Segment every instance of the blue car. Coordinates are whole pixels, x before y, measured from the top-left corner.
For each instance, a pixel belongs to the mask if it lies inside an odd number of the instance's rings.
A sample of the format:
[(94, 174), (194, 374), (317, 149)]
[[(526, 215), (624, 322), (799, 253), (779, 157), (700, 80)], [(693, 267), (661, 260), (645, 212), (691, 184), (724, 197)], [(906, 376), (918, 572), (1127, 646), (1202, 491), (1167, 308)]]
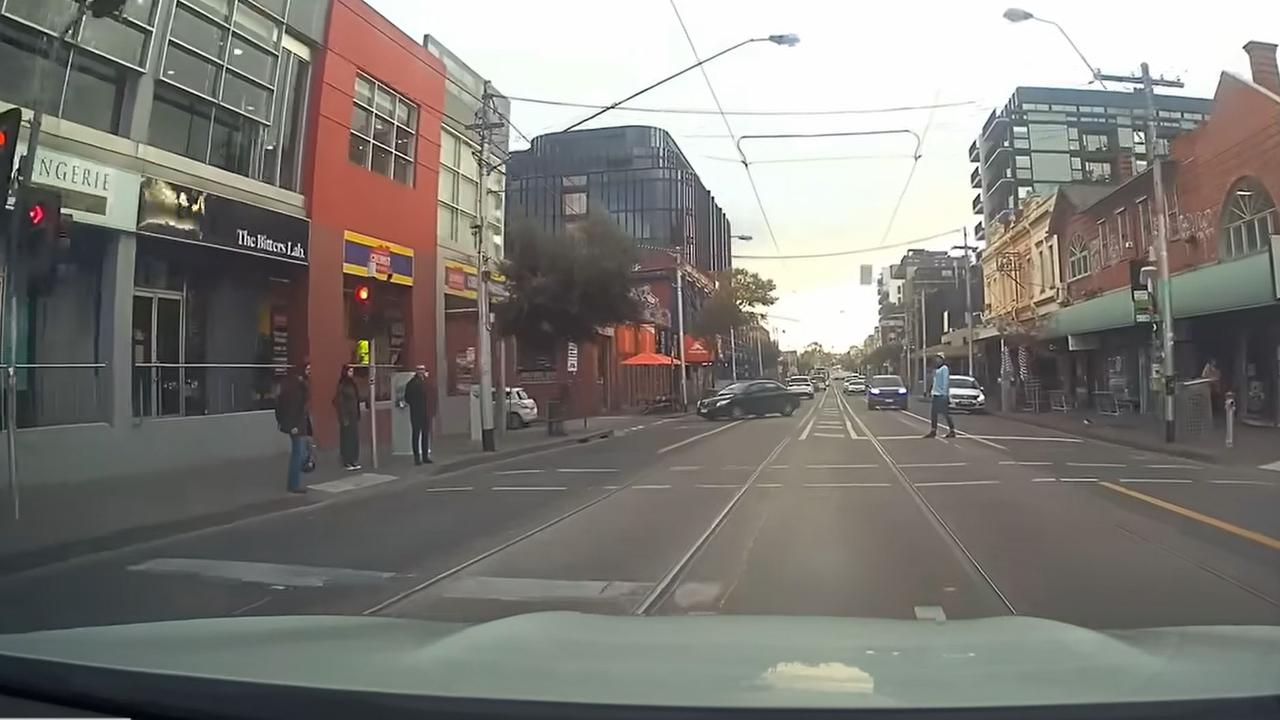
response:
[(887, 407), (905, 410), (908, 408), (908, 390), (900, 377), (895, 375), (878, 375), (872, 377), (868, 383), (866, 396), (868, 410), (874, 410)]

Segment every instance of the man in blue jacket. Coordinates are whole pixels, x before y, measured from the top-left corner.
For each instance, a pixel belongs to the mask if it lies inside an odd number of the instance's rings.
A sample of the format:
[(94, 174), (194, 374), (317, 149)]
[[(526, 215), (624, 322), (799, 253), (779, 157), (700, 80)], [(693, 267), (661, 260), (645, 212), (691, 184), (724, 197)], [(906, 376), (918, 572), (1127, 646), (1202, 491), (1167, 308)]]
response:
[(932, 387), (930, 394), (931, 406), (931, 430), (923, 437), (928, 438), (936, 437), (939, 414), (944, 416), (949, 427), (949, 432), (943, 437), (950, 438), (956, 437), (955, 426), (949, 410), (949, 397), (950, 375), (946, 357), (939, 353), (936, 357), (936, 368), (933, 376)]

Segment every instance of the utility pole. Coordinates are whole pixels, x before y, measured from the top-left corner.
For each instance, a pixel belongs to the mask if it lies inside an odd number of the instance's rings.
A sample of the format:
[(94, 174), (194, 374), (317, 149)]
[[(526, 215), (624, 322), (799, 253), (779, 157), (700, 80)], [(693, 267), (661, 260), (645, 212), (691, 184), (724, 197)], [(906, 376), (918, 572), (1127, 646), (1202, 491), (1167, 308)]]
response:
[(683, 260), (682, 252), (675, 257), (677, 318), (678, 328), (678, 355), (680, 363), (680, 387), (682, 402), (681, 410), (684, 410), (688, 405), (687, 380), (686, 376), (684, 336), (685, 332), (684, 304), (683, 299)]
[(1168, 250), (1168, 221), (1161, 163), (1157, 151), (1158, 138), (1157, 134), (1158, 124), (1154, 90), (1154, 86), (1184, 88), (1184, 83), (1178, 80), (1152, 79), (1148, 63), (1142, 62), (1140, 76), (1119, 76), (1098, 74), (1096, 79), (1128, 84), (1140, 84), (1145, 97), (1147, 114), (1147, 146), (1148, 164), (1152, 170), (1154, 200), (1152, 208), (1156, 216), (1154, 224), (1158, 282), (1158, 308), (1161, 344), (1161, 371), (1164, 389), (1165, 442), (1175, 442), (1175, 425), (1173, 335), (1172, 299)]
[(964, 271), (965, 295), (965, 325), (967, 337), (968, 353), (968, 371), (971, 376), (975, 376), (974, 361), (974, 341), (973, 332), (971, 286), (971, 263), (969, 250), (967, 226), (963, 226), (963, 233)]
[(730, 352), (731, 362), (732, 378), (735, 383), (738, 379), (736, 357), (736, 341), (734, 328), (731, 325), (730, 332), (730, 336), (731, 354)]
[(493, 131), (503, 127), (502, 123), (492, 121), (493, 101), (490, 82), (485, 80), (480, 107), (476, 110), (475, 123), (467, 127), (479, 135), (480, 145), (477, 155), (479, 172), (475, 227), (477, 274), (477, 341), (475, 371), (478, 381), (482, 450), (489, 453), (496, 450), (494, 431), (495, 403), (492, 385), (491, 334), (488, 285), (489, 275), (487, 201), (489, 177), (492, 171), (489, 155)]
[(763, 371), (762, 346), (762, 335), (764, 334), (758, 331), (756, 336), (757, 342), (757, 356), (759, 372), (758, 377), (762, 378), (766, 377)]

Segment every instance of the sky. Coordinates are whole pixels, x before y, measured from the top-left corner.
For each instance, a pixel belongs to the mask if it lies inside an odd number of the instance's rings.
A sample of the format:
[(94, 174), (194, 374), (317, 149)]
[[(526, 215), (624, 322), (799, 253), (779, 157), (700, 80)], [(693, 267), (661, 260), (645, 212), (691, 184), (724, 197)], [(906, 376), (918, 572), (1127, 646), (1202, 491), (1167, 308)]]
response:
[[(915, 161), (916, 141), (907, 133), (835, 138), (741, 140), (759, 193), (759, 203), (702, 74), (692, 71), (630, 102), (635, 107), (706, 110), (708, 114), (649, 113), (617, 109), (587, 124), (587, 128), (646, 123), (669, 131), (731, 220), (734, 233), (753, 236), (734, 243), (735, 263), (776, 281), (780, 298), (768, 318), (784, 349), (798, 349), (813, 341), (839, 352), (863, 341), (876, 325), (876, 288), (859, 284), (859, 265), (886, 266), (900, 258), (911, 240), (952, 233), (912, 246), (943, 250), (962, 243), (961, 228), (974, 226), (967, 150), (987, 116), (1021, 85), (1088, 87), (1090, 72), (1054, 26), (1036, 22), (1012, 24), (1001, 17), (1008, 0), (920, 0), (902, 3), (826, 0), (490, 0), (482, 4), (419, 0), (366, 0), (415, 39), (431, 33), (508, 96), (606, 105), (695, 62), (677, 16), (678, 11), (701, 58), (746, 39), (788, 32), (801, 36), (798, 46), (750, 43), (703, 66), (724, 111), (833, 111), (949, 105), (935, 109), (832, 115), (729, 115), (732, 136), (909, 130), (924, 138)], [(1042, 1), (1020, 6), (1063, 27), (1092, 64), (1108, 74), (1134, 74), (1145, 60), (1154, 74), (1183, 79), (1185, 95), (1211, 98), (1222, 70), (1250, 74), (1242, 46), (1249, 40), (1280, 42), (1280, 3), (1273, 0), (1220, 0), (1173, 5), (1125, 0)], [(527, 137), (562, 129), (593, 111), (513, 100), (511, 121)], [(748, 259), (740, 255), (799, 255), (852, 250), (860, 254), (824, 259)], [(513, 133), (513, 150), (526, 145)]]

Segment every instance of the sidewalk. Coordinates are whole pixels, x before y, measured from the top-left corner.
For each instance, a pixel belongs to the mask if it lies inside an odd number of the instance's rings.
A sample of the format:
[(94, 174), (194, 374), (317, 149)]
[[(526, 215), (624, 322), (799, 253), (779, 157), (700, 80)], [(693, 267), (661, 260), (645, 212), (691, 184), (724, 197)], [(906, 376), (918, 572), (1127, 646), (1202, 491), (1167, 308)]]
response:
[(992, 415), (1063, 432), (1153, 452), (1159, 452), (1214, 464), (1256, 467), (1280, 460), (1280, 429), (1250, 426), (1237, 422), (1234, 429), (1234, 448), (1225, 447), (1225, 427), (1221, 418), (1203, 440), (1182, 440), (1172, 443), (1165, 443), (1163, 422), (1150, 416), (1128, 415), (1113, 417), (1090, 411), (1074, 411), (1066, 413), (993, 412)]
[[(378, 469), (372, 469), (367, 444), (362, 449), (363, 473), (342, 471), (335, 451), (319, 453), (316, 471), (303, 477), (312, 490), (304, 495), (289, 494), (285, 491), (287, 452), (275, 457), (222, 463), (217, 466), (194, 468), (179, 475), (163, 474), (103, 479), (79, 483), (54, 483), (20, 487), (21, 519), (14, 521), (7, 489), (0, 485), (0, 576), (89, 553), (122, 547), (281, 510), (327, 502), (341, 496), (343, 491), (411, 475), (427, 477), (517, 456), (541, 449), (606, 437), (661, 419), (657, 417), (616, 416), (590, 418), (585, 427), (581, 419), (566, 422), (567, 436), (551, 437), (542, 423), (500, 436), (498, 452), (486, 453), (467, 436), (453, 435), (432, 439), (433, 464), (415, 468), (408, 456), (388, 456), (382, 448)], [(335, 481), (331, 493), (313, 487)]]

